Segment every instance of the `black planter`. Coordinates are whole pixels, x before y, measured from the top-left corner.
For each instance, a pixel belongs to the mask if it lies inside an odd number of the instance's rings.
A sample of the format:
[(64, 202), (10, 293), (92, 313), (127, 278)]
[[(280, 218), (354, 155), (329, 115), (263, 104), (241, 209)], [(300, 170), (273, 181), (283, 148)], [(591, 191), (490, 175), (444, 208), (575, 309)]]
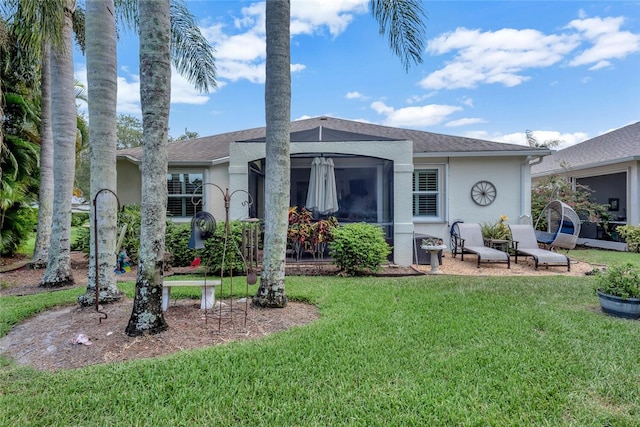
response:
[(599, 299), (601, 308), (603, 312), (612, 316), (629, 319), (636, 319), (640, 318), (640, 299), (636, 298), (623, 298), (603, 293), (599, 290), (596, 291)]

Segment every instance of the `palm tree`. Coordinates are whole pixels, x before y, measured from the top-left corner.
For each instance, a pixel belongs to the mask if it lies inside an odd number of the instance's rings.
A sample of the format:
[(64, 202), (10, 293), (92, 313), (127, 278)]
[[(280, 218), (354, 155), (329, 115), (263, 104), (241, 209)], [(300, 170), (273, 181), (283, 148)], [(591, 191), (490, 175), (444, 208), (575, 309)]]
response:
[(80, 305), (89, 305), (96, 302), (96, 284), (99, 284), (98, 295), (100, 302), (111, 302), (121, 299), (121, 294), (117, 286), (113, 269), (116, 263), (116, 255), (114, 250), (116, 238), (118, 200), (116, 194), (116, 174), (114, 173), (116, 164), (116, 104), (117, 86), (115, 9), (113, 0), (86, 0), (86, 35), (87, 77), (89, 90), (88, 103), (89, 116), (91, 121), (90, 132), (90, 198), (93, 203), (90, 217), (91, 223), (89, 278), (86, 293), (78, 298)]
[(54, 194), (53, 149), (53, 137), (51, 121), (51, 93), (50, 70), (50, 44), (46, 39), (41, 42), (42, 48), (41, 79), (41, 111), (40, 140), (40, 180), (38, 204), (38, 219), (32, 264), (33, 268), (42, 268), (46, 266), (48, 259), (48, 250), (51, 238)]
[(55, 287), (74, 283), (70, 262), (71, 212), (71, 205), (74, 183), (76, 135), (76, 112), (73, 70), (72, 41), (72, 15), (75, 8), (75, 0), (64, 0), (61, 23), (62, 44), (52, 45), (51, 58), (51, 103), (57, 107), (51, 110), (52, 128), (54, 144), (54, 180), (55, 184), (52, 229), (47, 268), (40, 284), (45, 287)]
[(166, 206), (167, 200), (166, 175), (168, 167), (167, 155), (171, 68), (170, 43), (171, 29), (169, 0), (143, 1), (139, 3), (140, 30), (140, 89), (143, 124), (142, 190), (140, 248), (135, 296), (132, 313), (125, 331), (130, 336), (138, 336), (147, 332), (152, 334), (161, 332), (169, 328), (162, 313), (162, 283), (166, 220)]
[[(251, 303), (261, 307), (284, 307), (287, 302), (284, 279), (285, 275), (286, 237), (289, 200), (290, 176), (289, 171), (290, 135), (289, 131), (291, 94), (290, 73), (290, 47), (289, 42), (290, 0), (266, 0), (266, 38), (267, 48), (265, 94), (266, 138), (265, 230), (264, 257), (260, 285)], [(425, 14), (420, 0), (371, 0), (370, 5), (373, 16), (379, 22), (381, 34), (388, 34), (392, 51), (399, 56), (406, 71), (412, 63), (422, 63), (425, 31), (424, 20)]]
[(284, 280), (285, 272), (286, 242), (290, 186), (290, 115), (291, 93), (290, 62), (290, 0), (267, 0), (266, 5), (266, 71), (265, 94), (266, 140), (265, 218), (265, 231), (264, 254), (260, 285), (256, 295), (253, 299), (253, 304), (263, 307), (284, 307), (287, 303)]

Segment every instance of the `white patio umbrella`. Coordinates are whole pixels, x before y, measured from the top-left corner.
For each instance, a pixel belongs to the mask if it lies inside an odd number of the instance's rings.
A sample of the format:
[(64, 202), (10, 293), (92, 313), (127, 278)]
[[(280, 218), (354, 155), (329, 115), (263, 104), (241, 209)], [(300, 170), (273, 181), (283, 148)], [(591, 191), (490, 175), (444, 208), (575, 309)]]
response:
[(338, 204), (335, 177), (334, 164), (331, 158), (317, 157), (312, 160), (306, 204), (306, 208), (324, 215), (333, 213), (339, 209)]

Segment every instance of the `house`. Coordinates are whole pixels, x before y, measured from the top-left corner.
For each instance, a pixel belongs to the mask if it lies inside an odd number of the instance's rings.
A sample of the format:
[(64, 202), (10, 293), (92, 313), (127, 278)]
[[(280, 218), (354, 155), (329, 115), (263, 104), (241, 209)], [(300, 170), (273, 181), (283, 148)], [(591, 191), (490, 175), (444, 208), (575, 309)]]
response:
[(592, 199), (599, 204), (608, 204), (611, 219), (606, 230), (599, 230), (595, 224), (584, 224), (581, 236), (589, 244), (598, 245), (591, 240), (601, 240), (604, 234), (607, 238), (616, 240), (615, 226), (625, 224), (640, 224), (640, 122), (636, 122), (567, 148), (557, 151), (532, 167), (532, 180), (534, 184), (543, 177), (555, 174), (565, 177), (575, 184), (587, 185), (593, 192)]
[[(332, 158), (335, 177), (335, 195), (339, 208), (334, 214), (341, 223), (366, 221), (382, 227), (389, 242), (393, 247), (393, 261), (399, 265), (411, 265), (414, 259), (414, 233), (441, 237), (448, 245), (450, 225), (456, 220), (471, 222), (496, 222), (501, 215), (507, 215), (513, 222), (530, 215), (531, 189), (530, 165), (550, 154), (550, 150), (371, 124), (328, 117), (318, 117), (291, 122), (291, 206), (306, 206), (311, 167), (314, 158)], [(177, 221), (189, 221), (196, 211), (202, 208), (219, 220), (225, 219), (224, 194), (230, 194), (229, 219), (264, 218), (265, 131), (262, 127), (172, 143), (168, 146), (168, 213)], [(142, 148), (119, 150), (117, 156), (118, 196), (122, 204), (140, 203)]]

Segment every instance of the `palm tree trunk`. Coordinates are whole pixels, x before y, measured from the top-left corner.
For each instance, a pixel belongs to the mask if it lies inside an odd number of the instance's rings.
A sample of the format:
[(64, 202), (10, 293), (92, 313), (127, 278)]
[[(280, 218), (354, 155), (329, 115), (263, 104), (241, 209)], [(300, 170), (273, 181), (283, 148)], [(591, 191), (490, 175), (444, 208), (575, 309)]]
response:
[(49, 244), (51, 239), (54, 192), (53, 149), (53, 138), (51, 118), (51, 79), (50, 72), (51, 50), (49, 42), (45, 40), (42, 43), (41, 97), (41, 132), (40, 155), (40, 182), (38, 208), (38, 223), (32, 263), (33, 268), (43, 268), (47, 264)]
[(260, 285), (252, 301), (254, 305), (262, 307), (285, 307), (287, 303), (285, 291), (285, 265), (289, 199), (290, 195), (290, 116), (291, 94), (290, 61), (290, 0), (266, 0), (266, 72), (265, 95), (266, 133), (265, 225), (265, 236), (263, 265)]
[(52, 128), (54, 140), (54, 180), (55, 184), (54, 195), (53, 222), (47, 269), (41, 281), (41, 286), (50, 287), (69, 285), (74, 283), (70, 262), (71, 212), (75, 166), (76, 112), (74, 86), (72, 44), (72, 14), (75, 7), (75, 0), (66, 0), (64, 9), (63, 38), (63, 45), (52, 47), (51, 74), (51, 103), (56, 106), (52, 110)]
[(115, 13), (113, 0), (86, 0), (86, 44), (89, 118), (90, 122), (90, 190), (92, 203), (90, 257), (88, 283), (85, 295), (80, 296), (78, 300), (81, 305), (95, 304), (96, 283), (99, 284), (99, 302), (112, 302), (121, 299), (121, 294), (117, 287), (114, 272), (116, 261), (115, 249), (117, 228), (116, 165), (117, 124), (116, 105), (117, 83)]
[(152, 334), (165, 331), (168, 327), (162, 313), (162, 293), (163, 263), (165, 240), (167, 195), (166, 176), (168, 168), (167, 153), (171, 71), (170, 62), (170, 25), (169, 0), (146, 0), (139, 3), (140, 28), (140, 83), (143, 129), (142, 194), (140, 248), (135, 299), (131, 316), (125, 331), (129, 336), (138, 336), (148, 332)]

